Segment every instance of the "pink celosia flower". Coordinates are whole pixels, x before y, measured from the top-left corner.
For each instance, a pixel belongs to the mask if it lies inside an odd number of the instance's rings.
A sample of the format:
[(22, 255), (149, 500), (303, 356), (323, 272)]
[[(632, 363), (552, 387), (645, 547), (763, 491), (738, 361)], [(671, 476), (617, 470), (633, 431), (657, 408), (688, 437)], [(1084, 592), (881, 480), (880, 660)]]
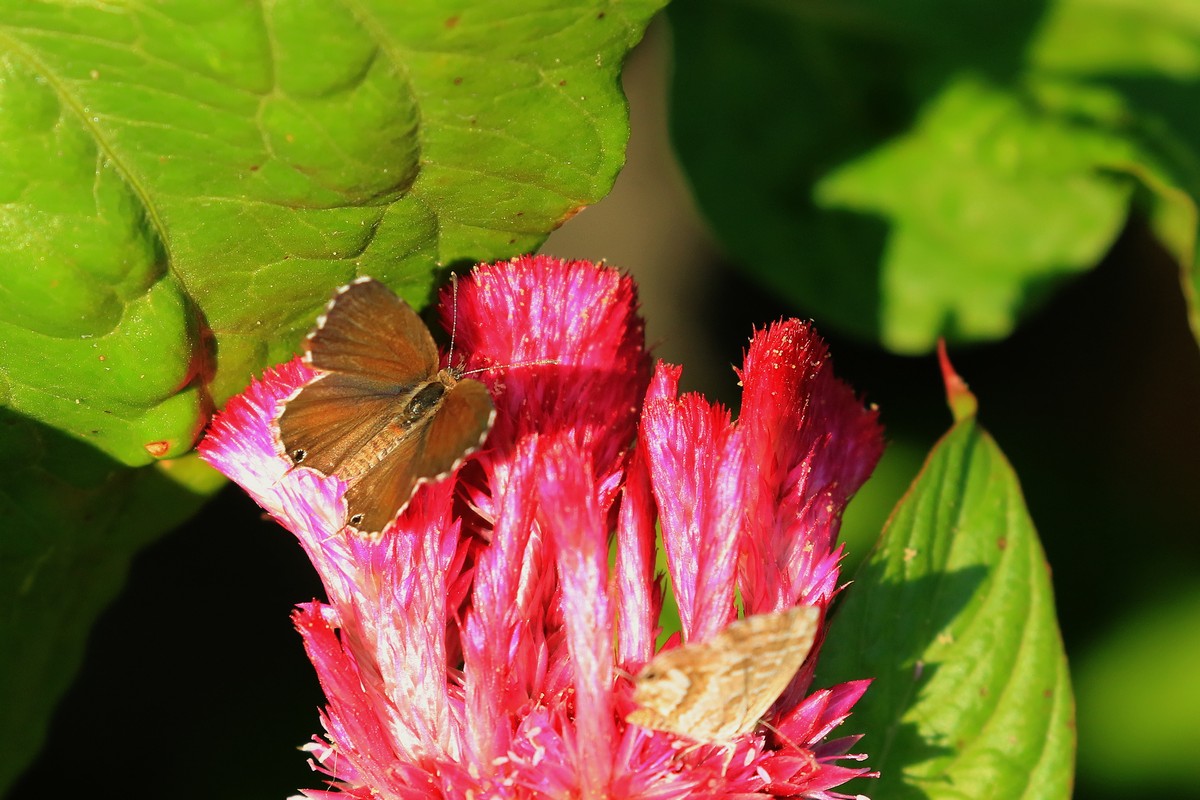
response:
[[(327, 734), (307, 747), (335, 791), (305, 791), (307, 797), (416, 798), (527, 798), (845, 797), (830, 790), (868, 769), (837, 765), (859, 737), (828, 738), (868, 686), (865, 680), (808, 693), (819, 643), (761, 729), (726, 742), (702, 743), (625, 722), (632, 705), (630, 676), (653, 656), (663, 593), (655, 573), (655, 520), (659, 523), (685, 641), (705, 641), (738, 616), (737, 594), (749, 615), (806, 604), (825, 610), (838, 589), (837, 529), (845, 502), (869, 474), (882, 450), (877, 421), (832, 374), (824, 346), (808, 325), (785, 320), (755, 334), (740, 374), (745, 390), (739, 421), (697, 395), (677, 396), (678, 368), (660, 364), (651, 377), (632, 281), (610, 268), (529, 256), (478, 269), (459, 286), (457, 343), (469, 369), (495, 366), (479, 376), (492, 388), (498, 414), (488, 442), (452, 479), (424, 486), (377, 543), (344, 534), (344, 483), (292, 465), (276, 452), (270, 425), (278, 403), (313, 375), (299, 360), (274, 368), (226, 406), (200, 448), (204, 458), (241, 485), (299, 539), (324, 581), (329, 601), (301, 604), (294, 617), (329, 701), (321, 720)], [(503, 367), (543, 358), (553, 364)]]

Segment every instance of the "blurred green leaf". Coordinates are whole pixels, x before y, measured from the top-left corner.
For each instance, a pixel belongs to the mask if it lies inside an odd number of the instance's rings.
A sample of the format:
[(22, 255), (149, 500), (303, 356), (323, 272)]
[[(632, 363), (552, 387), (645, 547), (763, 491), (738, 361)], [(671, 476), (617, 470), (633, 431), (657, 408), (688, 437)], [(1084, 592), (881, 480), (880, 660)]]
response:
[(839, 531), (839, 541), (846, 547), (846, 555), (841, 565), (842, 575), (851, 575), (865, 559), (898, 501), (903, 495), (921, 467), (930, 445), (930, 439), (912, 433), (888, 428), (886, 449), (871, 475), (847, 505)]
[(423, 2), (288, 0), (263, 5), (234, 0), (133, 0), (99, 3), (0, 0), (0, 412), (0, 447), (17, 473), (4, 490), (6, 518), (0, 549), (8, 598), (0, 648), (10, 655), (1, 703), (19, 745), (7, 749), (6, 769), (16, 771), (40, 741), (45, 715), (75, 668), (88, 625), (118, 587), (135, 548), (190, 514), (201, 500), (172, 480), (185, 461), (162, 462), (190, 451), (210, 412), (267, 365), (289, 357), (335, 287), (362, 273), (379, 277), (420, 307), (439, 271), (531, 251), (561, 222), (607, 193), (622, 163), (629, 125), (618, 78), (624, 58), (664, 0), (637, 0), (616, 5), (598, 0)]
[(879, 278), (883, 298), (879, 320), (885, 344), (898, 351), (922, 351), (941, 334), (970, 339), (1001, 338), (1010, 333), (1019, 314), (1045, 287), (1097, 263), (1121, 229), (1131, 188), (1130, 181), (1096, 170), (1102, 153), (1121, 150), (1119, 144), (1078, 130), (1040, 112), (1009, 93), (969, 77), (948, 86), (925, 107), (914, 129), (824, 177), (815, 188), (817, 202), (823, 207), (853, 211), (889, 220), (890, 230)]
[(1142, 208), (1179, 262), (1195, 330), (1200, 336), (1200, 315), (1194, 303), (1200, 272), (1195, 267), (1196, 196), (1200, 196), (1200, 112), (1192, 100), (1200, 86), (1200, 4), (1141, 3), (1130, 0), (1026, 0), (969, 4), (932, 0), (870, 0), (807, 3), (698, 1), (671, 6), (677, 57), (673, 103), (674, 139), (703, 209), (738, 261), (819, 319), (902, 352), (927, 352), (941, 336), (962, 340), (1001, 339), (1065, 280), (1096, 265), (1122, 228), (1132, 201)]
[(935, 447), (837, 611), (819, 663), (817, 685), (828, 686), (847, 679), (874, 678), (870, 689), (854, 710), (850, 727), (866, 733), (858, 749), (869, 754), (869, 766), (882, 772), (878, 781), (862, 782), (855, 788), (881, 798), (1067, 798), (1071, 793), (1074, 750), (1073, 707), (1066, 660), (1057, 624), (1047, 565), (1013, 471), (991, 437), (971, 418), (958, 423)]
[(1200, 661), (1200, 589), (1168, 590), (1169, 594), (1138, 608), (1132, 609), (1114, 631), (1077, 660), (1081, 765), (1115, 797), (1134, 792), (1156, 792), (1161, 796), (1193, 796), (1200, 781), (1200, 762), (1194, 756), (1200, 749), (1200, 734), (1195, 723), (1200, 716), (1200, 686), (1196, 679), (1196, 666)]

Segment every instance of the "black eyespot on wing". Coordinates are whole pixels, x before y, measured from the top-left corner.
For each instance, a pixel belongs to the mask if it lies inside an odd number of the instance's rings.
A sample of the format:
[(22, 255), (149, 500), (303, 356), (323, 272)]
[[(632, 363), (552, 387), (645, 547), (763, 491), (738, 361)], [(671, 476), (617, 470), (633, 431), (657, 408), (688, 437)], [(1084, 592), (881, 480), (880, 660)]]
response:
[(298, 448), (289, 453), (294, 464), (300, 464), (307, 456), (307, 451), (302, 448)]
[(358, 513), (349, 517), (348, 521), (350, 525), (356, 527), (361, 524), (364, 518), (364, 513)]

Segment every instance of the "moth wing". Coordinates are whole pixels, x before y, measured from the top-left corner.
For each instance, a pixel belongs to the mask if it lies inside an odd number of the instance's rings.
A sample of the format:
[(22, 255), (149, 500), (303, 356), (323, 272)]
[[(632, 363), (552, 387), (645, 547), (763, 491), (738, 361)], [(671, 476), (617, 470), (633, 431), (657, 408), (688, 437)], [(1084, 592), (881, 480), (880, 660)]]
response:
[(679, 733), (683, 733), (671, 726), (670, 717), (650, 705), (641, 705), (626, 715), (626, 721), (644, 728)]
[(429, 330), (410, 306), (383, 284), (371, 278), (363, 278), (341, 288), (328, 305), (306, 343), (310, 363), (319, 370), (360, 376), (407, 387), (430, 379), (438, 370), (438, 351)]
[(732, 698), (716, 694), (722, 685), (722, 674), (727, 666), (727, 654), (711, 646), (711, 642), (687, 644), (661, 652), (648, 662), (635, 678), (634, 702), (640, 706), (626, 716), (627, 721), (650, 729), (667, 731), (701, 740), (718, 739), (715, 733), (721, 722), (722, 709)]
[(817, 632), (820, 613), (816, 607), (801, 606), (778, 612), (750, 616), (732, 624), (709, 642), (737, 655), (721, 677), (720, 695), (729, 699), (724, 712), (725, 720), (719, 738), (737, 736), (752, 730), (789, 684), (810, 652)]
[(494, 420), (495, 410), (489, 391), (483, 383), (472, 379), (462, 379), (449, 388), (423, 435), (423, 442), (418, 450), (414, 469), (420, 478), (434, 479), (447, 473), (467, 455), (479, 448)]
[(707, 642), (690, 643), (656, 655), (636, 677), (634, 699), (640, 707), (626, 716), (627, 721), (649, 728), (668, 731), (703, 741), (724, 740), (750, 732), (794, 677), (813, 646), (819, 621), (819, 610), (814, 607), (799, 607), (780, 612), (756, 615), (734, 622)]

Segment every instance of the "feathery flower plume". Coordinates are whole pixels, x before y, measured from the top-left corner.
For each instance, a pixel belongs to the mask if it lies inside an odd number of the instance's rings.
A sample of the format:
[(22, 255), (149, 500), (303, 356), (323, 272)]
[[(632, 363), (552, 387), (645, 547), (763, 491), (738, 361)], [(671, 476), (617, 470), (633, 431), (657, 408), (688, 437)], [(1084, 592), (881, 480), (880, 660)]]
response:
[(877, 420), (832, 373), (824, 345), (808, 325), (788, 319), (755, 334), (739, 375), (745, 390), (738, 420), (696, 394), (678, 395), (679, 367), (659, 364), (652, 374), (632, 280), (607, 267), (536, 256), (480, 267), (459, 285), (456, 347), (489, 386), (498, 412), (489, 439), (452, 478), (425, 485), (377, 542), (345, 533), (344, 482), (292, 464), (276, 451), (271, 425), (279, 404), (314, 374), (298, 359), (270, 370), (218, 414), (201, 448), (202, 456), (245, 489), (299, 540), (323, 580), (328, 600), (301, 604), (293, 616), (329, 701), (320, 718), (325, 732), (307, 747), (330, 789), (304, 791), (310, 798), (538, 798), (847, 797), (832, 790), (869, 769), (841, 764), (859, 737), (830, 738), (867, 687), (867, 679), (809, 692), (822, 633), (804, 665), (758, 728), (728, 741), (699, 741), (626, 722), (633, 707), (631, 678), (654, 656), (664, 592), (655, 571), (657, 520), (685, 641), (706, 642), (738, 617), (738, 595), (747, 616), (809, 605), (824, 613), (839, 587), (837, 533), (844, 504), (871, 472), (883, 448)]

